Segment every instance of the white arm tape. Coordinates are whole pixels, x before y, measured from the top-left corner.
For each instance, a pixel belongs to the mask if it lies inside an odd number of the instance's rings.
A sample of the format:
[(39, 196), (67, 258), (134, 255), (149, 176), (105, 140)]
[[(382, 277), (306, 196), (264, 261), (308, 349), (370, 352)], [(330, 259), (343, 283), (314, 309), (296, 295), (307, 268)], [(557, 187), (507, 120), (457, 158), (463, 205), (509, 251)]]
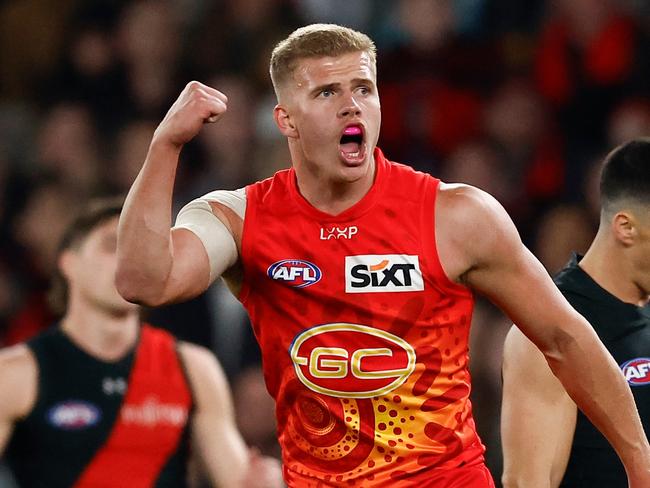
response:
[(174, 228), (184, 228), (195, 234), (201, 241), (208, 256), (210, 268), (210, 279), (211, 283), (227, 269), (236, 263), (238, 256), (238, 252), (233, 236), (223, 222), (215, 216), (209, 203), (203, 197), (192, 201), (183, 207), (178, 214)]

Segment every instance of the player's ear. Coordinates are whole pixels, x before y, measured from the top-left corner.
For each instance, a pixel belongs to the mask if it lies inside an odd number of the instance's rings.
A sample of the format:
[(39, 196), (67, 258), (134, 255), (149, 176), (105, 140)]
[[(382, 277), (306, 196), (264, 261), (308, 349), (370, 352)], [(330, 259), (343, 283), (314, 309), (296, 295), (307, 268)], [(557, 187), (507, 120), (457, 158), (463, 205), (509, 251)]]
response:
[(57, 259), (57, 265), (58, 269), (61, 274), (66, 280), (70, 280), (71, 275), (73, 271), (75, 264), (75, 260), (76, 256), (70, 249), (66, 249), (60, 253)]
[(280, 104), (275, 106), (273, 114), (274, 114), (274, 119), (280, 131), (284, 136), (292, 138), (298, 138), (298, 132), (294, 125), (291, 117), (286, 107)]
[(635, 217), (632, 213), (624, 211), (616, 213), (612, 221), (612, 230), (617, 240), (626, 246), (631, 246), (634, 242), (638, 232), (637, 223)]

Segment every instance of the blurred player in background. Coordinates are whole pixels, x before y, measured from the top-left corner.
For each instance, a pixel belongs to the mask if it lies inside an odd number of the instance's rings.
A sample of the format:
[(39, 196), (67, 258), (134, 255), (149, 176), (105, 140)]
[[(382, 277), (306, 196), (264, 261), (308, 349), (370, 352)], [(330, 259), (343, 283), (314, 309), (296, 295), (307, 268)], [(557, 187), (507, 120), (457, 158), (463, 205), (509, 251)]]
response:
[(216, 359), (208, 350), (188, 343), (178, 342), (166, 332), (141, 323), (138, 307), (121, 298), (115, 287), (117, 225), (122, 202), (108, 200), (94, 202), (83, 211), (64, 234), (58, 256), (58, 272), (52, 294), (65, 311), (61, 322), (28, 342), (0, 351), (0, 453), (6, 449), (6, 459), (19, 485), (26, 487), (186, 487), (188, 462), (191, 450), (198, 455), (203, 471), (214, 486), (235, 487), (282, 487), (279, 466), (272, 460), (249, 453), (235, 426), (228, 386)]
[[(605, 159), (601, 179), (601, 218), (598, 234), (584, 257), (574, 255), (566, 268), (556, 276), (555, 282), (567, 299), (592, 325), (622, 370), (631, 387), (646, 433), (650, 428), (650, 311), (647, 306), (650, 295), (650, 138), (634, 140), (616, 148)], [(504, 487), (539, 486), (561, 487), (622, 488), (628, 486), (624, 467), (607, 441), (576, 405), (550, 370), (543, 357), (519, 329), (513, 326), (506, 340), (503, 370), (502, 438), (504, 454)]]
[(562, 298), (538, 260), (524, 247), (509, 216), (491, 196), (468, 185), (447, 185), (432, 177), (386, 159), (377, 145), (381, 118), (373, 42), (364, 34), (336, 25), (311, 25), (297, 30), (273, 49), (271, 75), (278, 100), (273, 118), (289, 145), (292, 168), (241, 190), (213, 192), (188, 204), (180, 213), (172, 230), (171, 201), (180, 151), (207, 123), (217, 120), (227, 111), (227, 95), (198, 82), (190, 82), (157, 128), (142, 169), (130, 191), (119, 226), (117, 287), (128, 300), (153, 305), (185, 300), (202, 292), (221, 275), (248, 310), (262, 353), (267, 387), (275, 400), (285, 480), (292, 487), (321, 486), (364, 486), (493, 487), (471, 412), (467, 343), (475, 290), (486, 294), (514, 319), (543, 352), (563, 384), (619, 450), (635, 488), (650, 486), (650, 450), (624, 378), (588, 323)]

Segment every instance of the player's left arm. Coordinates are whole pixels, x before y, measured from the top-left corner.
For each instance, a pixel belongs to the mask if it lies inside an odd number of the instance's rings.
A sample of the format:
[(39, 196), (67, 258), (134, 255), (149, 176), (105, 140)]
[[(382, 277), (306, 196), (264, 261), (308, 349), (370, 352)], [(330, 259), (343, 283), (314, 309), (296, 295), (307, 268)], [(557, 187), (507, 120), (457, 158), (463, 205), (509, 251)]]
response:
[(274, 488), (283, 486), (279, 462), (257, 455), (251, 455), (236, 426), (230, 389), (225, 376), (214, 355), (206, 349), (189, 343), (179, 343), (179, 350), (187, 371), (194, 395), (195, 407), (191, 429), (191, 437), (201, 464), (214, 487)]
[(473, 187), (462, 187), (452, 195), (452, 213), (461, 213), (463, 225), (453, 228), (454, 239), (462, 245), (466, 258), (467, 267), (460, 280), (488, 297), (504, 311), (530, 340), (540, 349), (553, 372), (578, 406), (607, 438), (621, 458), (626, 468), (631, 487), (650, 487), (650, 448), (639, 418), (630, 389), (616, 363), (587, 321), (575, 311), (561, 294), (542, 265), (523, 244), (513, 223), (503, 208), (493, 197)]

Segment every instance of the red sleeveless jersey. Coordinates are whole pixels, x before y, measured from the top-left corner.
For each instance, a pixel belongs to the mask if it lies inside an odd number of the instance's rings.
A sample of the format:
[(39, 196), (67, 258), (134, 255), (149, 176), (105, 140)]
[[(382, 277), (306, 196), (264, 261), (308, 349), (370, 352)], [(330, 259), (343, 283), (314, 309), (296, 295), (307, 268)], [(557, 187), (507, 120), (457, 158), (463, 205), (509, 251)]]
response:
[(335, 217), (316, 210), (299, 194), (293, 169), (279, 172), (274, 177), (247, 187), (247, 202), (241, 252), (245, 276), (240, 298), (248, 311), (263, 354), (264, 373), (268, 389), (277, 402), (277, 421), (286, 479), (290, 487), (330, 486), (334, 485), (376, 487), (438, 486), (432, 480), (453, 467), (482, 464), (484, 448), (476, 433), (469, 399), (468, 336), (474, 299), (468, 289), (449, 281), (442, 268), (436, 250), (434, 207), (439, 180), (385, 159), (379, 150), (375, 150), (376, 176), (372, 188), (360, 202)]

